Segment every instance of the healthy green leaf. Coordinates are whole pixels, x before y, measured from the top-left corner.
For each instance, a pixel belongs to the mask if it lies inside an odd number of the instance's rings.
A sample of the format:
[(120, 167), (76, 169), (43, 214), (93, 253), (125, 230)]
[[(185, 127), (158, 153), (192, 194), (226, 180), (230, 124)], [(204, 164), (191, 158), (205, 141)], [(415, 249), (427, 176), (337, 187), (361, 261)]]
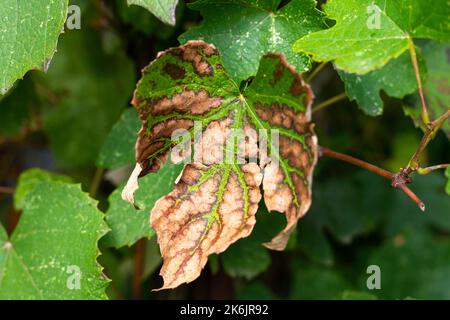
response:
[(116, 123), (108, 135), (104, 144), (101, 150), (97, 161), (97, 165), (104, 168), (113, 169), (129, 164), (132, 165), (135, 161), (135, 152), (134, 147), (136, 140), (138, 131), (140, 127), (140, 121), (136, 112), (134, 109), (126, 109), (122, 114), (120, 118)]
[(164, 22), (170, 25), (174, 26), (176, 22), (175, 19), (175, 12), (178, 0), (127, 0), (128, 5), (136, 5), (141, 6), (147, 9), (159, 19)]
[[(353, 74), (342, 71), (337, 71), (344, 82), (347, 94), (351, 100), (356, 100), (360, 108), (368, 115), (375, 116), (382, 114), (383, 110), (383, 102), (380, 96), (382, 90), (391, 97), (402, 98), (407, 95), (414, 93), (417, 89), (417, 84), (414, 71), (409, 53), (405, 52), (399, 57), (390, 61), (380, 69), (368, 73), (364, 75)], [(420, 68), (422, 73), (426, 70), (423, 64)]]
[(399, 56), (408, 49), (409, 38), (426, 38), (443, 41), (450, 41), (450, 7), (447, 0), (437, 0), (430, 6), (429, 0), (330, 0), (325, 5), (325, 12), (330, 19), (336, 20), (336, 24), (329, 29), (310, 34), (298, 40), (294, 45), (294, 51), (308, 53), (317, 61), (334, 61), (336, 67), (350, 73), (363, 74), (382, 67), (390, 60)]
[(103, 215), (96, 207), (97, 203), (86, 194), (82, 192), (80, 186), (56, 181), (43, 181), (35, 185), (32, 192), (27, 196), (22, 215), (18, 225), (9, 239), (0, 225), (0, 299), (106, 299), (105, 288), (108, 282), (102, 272), (102, 268), (96, 260), (99, 253), (97, 242), (108, 230), (103, 220)]
[(17, 187), (15, 191), (14, 198), (14, 205), (17, 210), (23, 210), (26, 205), (28, 197), (33, 194), (37, 185), (44, 181), (51, 181), (72, 182), (71, 178), (67, 176), (50, 172), (37, 168), (33, 168), (25, 171), (20, 175)]
[[(383, 299), (401, 299), (412, 296), (417, 299), (450, 299), (450, 288), (448, 284), (450, 281), (450, 242), (448, 237), (439, 238), (435, 238), (425, 233), (419, 232), (413, 229), (409, 229), (408, 232), (400, 234), (391, 240), (386, 242), (383, 246), (373, 253), (366, 265), (376, 265), (380, 267), (381, 273), (381, 289), (377, 291), (377, 295)], [(360, 282), (361, 289), (365, 289), (367, 274), (364, 274)]]
[[(444, 44), (440, 44), (432, 42), (429, 42), (422, 47), (422, 52), (425, 59), (428, 71), (428, 75), (424, 82), (424, 93), (428, 112), (431, 119), (436, 119), (445, 113), (450, 107), (450, 45)], [(417, 96), (414, 100), (413, 106), (405, 106), (404, 109), (406, 114), (412, 117), (416, 125), (425, 130), (420, 114), (421, 112), (421, 107), (419, 98)], [(447, 121), (443, 124), (442, 129), (450, 140), (450, 121)]]
[(133, 245), (136, 241), (142, 238), (146, 238), (150, 239), (154, 235), (154, 231), (150, 226), (149, 217), (149, 213), (158, 199), (172, 190), (176, 179), (182, 170), (183, 165), (177, 165), (165, 164), (158, 173), (150, 174), (140, 179), (140, 187), (136, 193), (136, 208), (121, 198), (122, 186), (116, 189), (109, 197), (109, 207), (106, 214), (106, 220), (112, 231), (105, 236), (104, 241), (105, 245), (117, 248)]
[[(242, 93), (225, 71), (217, 50), (212, 46), (200, 41), (192, 41), (185, 45), (165, 51), (143, 71), (143, 76), (137, 87), (133, 101), (143, 122), (136, 147), (138, 167), (142, 170), (141, 175), (160, 169), (160, 161), (167, 159), (171, 147), (175, 147), (171, 154), (182, 158), (179, 138), (171, 139), (175, 130), (185, 129), (188, 143), (194, 139), (194, 160), (186, 166), (180, 179), (172, 192), (158, 201), (151, 213), (151, 223), (157, 234), (164, 261), (161, 273), (165, 281), (164, 288), (172, 288), (195, 279), (205, 264), (209, 254), (222, 252), (233, 242), (250, 234), (255, 223), (255, 215), (261, 196), (259, 188), (263, 178), (265, 204), (270, 211), (278, 211), (286, 214), (287, 222), (285, 229), (265, 245), (273, 249), (281, 250), (285, 248), (287, 241), (299, 218), (305, 214), (311, 203), (311, 189), (312, 172), (317, 160), (317, 140), (310, 124), (311, 90), (281, 55), (267, 55), (261, 61), (257, 75)], [(279, 134), (279, 154), (275, 143), (275, 134)], [(259, 159), (258, 165), (255, 161), (246, 163), (245, 158)], [(260, 151), (257, 143), (259, 134), (262, 141)], [(268, 153), (263, 150), (263, 142), (267, 145)], [(203, 136), (199, 141), (196, 131)], [(265, 168), (263, 176), (260, 166)]]
[(18, 0), (1, 0), (0, 6), (0, 95), (5, 94), (15, 81), (23, 77), (28, 70), (35, 69), (47, 70), (56, 48), (57, 41), (65, 22), (67, 12), (68, 0), (52, 0), (44, 2), (40, 0), (16, 1)]
[(120, 46), (110, 54), (103, 51), (101, 38), (86, 26), (82, 32), (67, 32), (62, 38), (59, 45), (58, 54), (53, 61), (52, 67), (45, 77), (50, 95), (54, 97), (49, 104), (43, 115), (44, 129), (56, 154), (59, 166), (67, 168), (85, 167), (94, 163), (107, 135), (129, 101), (133, 88), (135, 78), (133, 64), (127, 57)]
[(237, 81), (244, 80), (256, 74), (261, 57), (268, 53), (282, 52), (290, 64), (294, 66), (299, 73), (309, 70), (311, 66), (310, 58), (303, 54), (295, 54), (292, 50), (291, 45), (295, 40), (312, 32), (320, 30), (325, 27), (322, 14), (315, 8), (316, 0), (293, 0), (279, 10), (280, 0), (263, 0), (259, 1), (243, 0), (220, 1), (216, 0), (201, 0), (189, 5), (191, 9), (199, 10), (204, 18), (203, 25), (191, 29), (179, 37), (180, 42), (184, 43), (188, 40), (194, 40), (201, 39), (214, 45), (219, 49), (226, 71)]

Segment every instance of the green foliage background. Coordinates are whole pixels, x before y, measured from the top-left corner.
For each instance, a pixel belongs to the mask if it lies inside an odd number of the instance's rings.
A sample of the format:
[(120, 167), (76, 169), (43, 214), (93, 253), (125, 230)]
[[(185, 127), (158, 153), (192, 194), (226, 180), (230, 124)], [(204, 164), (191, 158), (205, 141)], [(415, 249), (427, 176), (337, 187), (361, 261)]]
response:
[[(313, 6), (313, 1), (259, 1), (262, 7), (274, 10), (274, 15), (255, 16), (260, 19), (270, 19), (288, 34), (278, 46), (268, 40), (271, 24), (263, 25), (253, 36), (265, 39), (257, 47), (250, 38), (232, 52), (225, 49), (237, 41), (239, 31), (253, 30), (251, 18), (222, 34), (215, 6), (196, 4), (190, 10), (182, 0), (177, 6), (175, 27), (164, 24), (142, 7), (151, 8), (151, 1), (127, 1), (141, 6), (127, 6), (125, 0), (103, 1), (71, 1), (82, 8), (82, 30), (67, 30), (59, 39), (58, 48), (47, 73), (37, 71), (29, 72), (0, 101), (0, 185), (16, 188), (14, 196), (0, 193), (0, 261), (0, 298), (68, 298), (152, 299), (195, 298), (278, 299), (450, 299), (450, 199), (445, 192), (446, 178), (443, 172), (414, 177), (412, 188), (428, 206), (424, 214), (383, 178), (332, 159), (321, 159), (315, 172), (312, 208), (300, 222), (285, 252), (268, 251), (260, 244), (271, 239), (284, 225), (283, 215), (261, 208), (257, 214), (257, 224), (251, 236), (234, 244), (223, 254), (211, 257), (200, 278), (192, 283), (170, 291), (150, 292), (163, 283), (158, 274), (161, 260), (154, 233), (145, 222), (152, 202), (168, 191), (181, 168), (167, 166), (159, 174), (146, 176), (136, 197), (139, 211), (120, 200), (120, 191), (134, 164), (134, 144), (140, 124), (136, 113), (129, 105), (141, 69), (156, 57), (157, 52), (196, 37), (218, 41), (218, 48), (225, 51), (223, 60), (238, 80), (256, 72), (260, 56), (271, 50), (283, 50), (298, 68), (306, 71), (311, 65), (305, 54), (295, 54), (289, 45), (305, 34), (325, 28), (328, 22)], [(423, 134), (404, 113), (417, 117), (416, 85), (407, 55), (403, 54), (381, 68), (361, 76), (336, 70), (329, 63), (311, 82), (317, 104), (347, 89), (349, 98), (313, 115), (320, 144), (367, 160), (392, 171), (397, 171), (407, 163)], [(448, 46), (422, 39), (419, 44), (421, 66), (430, 73), (423, 77), (449, 83)], [(43, 267), (50, 265), (53, 257), (64, 264), (78, 264), (86, 268), (88, 278), (79, 292), (66, 291), (64, 285), (66, 273)], [(423, 164), (449, 163), (450, 153), (447, 134), (440, 130), (423, 157)], [(367, 290), (367, 267), (373, 264), (381, 266), (381, 290)], [(315, 17), (306, 24), (297, 24), (301, 16), (283, 20), (283, 14), (297, 14), (300, 9), (308, 10)], [(449, 101), (448, 91), (434, 93), (429, 100), (434, 106)], [(245, 55), (247, 50), (252, 51), (248, 63), (238, 68), (232, 54)], [(229, 6), (229, 22), (239, 18), (237, 7)], [(172, 23), (171, 15), (157, 12), (162, 20)], [(6, 249), (11, 243), (14, 248), (14, 257)], [(85, 238), (76, 235), (83, 230), (88, 233)], [(430, 80), (428, 93), (435, 90)], [(57, 174), (30, 168), (38, 167)], [(246, 8), (250, 15), (256, 8)]]

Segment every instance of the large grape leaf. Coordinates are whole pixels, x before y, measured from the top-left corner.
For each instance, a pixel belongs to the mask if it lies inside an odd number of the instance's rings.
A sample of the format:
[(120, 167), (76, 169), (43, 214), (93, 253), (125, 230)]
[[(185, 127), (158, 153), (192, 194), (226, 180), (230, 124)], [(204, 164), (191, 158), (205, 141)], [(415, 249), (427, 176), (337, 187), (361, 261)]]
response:
[(43, 181), (36, 184), (32, 191), (27, 195), (20, 221), (10, 238), (0, 225), (0, 299), (106, 299), (105, 288), (108, 282), (102, 272), (102, 268), (96, 260), (99, 253), (97, 242), (108, 230), (103, 218), (103, 214), (96, 208), (97, 203), (81, 190), (80, 186), (57, 181)]
[(136, 5), (141, 6), (145, 8), (155, 15), (157, 18), (166, 23), (173, 26), (175, 25), (175, 12), (178, 0), (127, 0), (128, 5)]
[(103, 240), (106, 245), (118, 248), (122, 247), (126, 245), (131, 246), (138, 240), (145, 237), (149, 239), (154, 236), (154, 232), (149, 224), (148, 213), (153, 207), (157, 200), (172, 190), (175, 180), (179, 175), (183, 167), (182, 165), (172, 165), (168, 163), (157, 173), (150, 174), (140, 179), (140, 188), (136, 193), (136, 208), (130, 204), (121, 199), (121, 190), (123, 186), (118, 187), (109, 197), (109, 207), (106, 213), (106, 220), (112, 231), (108, 233)]
[(450, 41), (450, 7), (447, 0), (435, 0), (431, 6), (429, 0), (330, 0), (325, 5), (325, 12), (330, 19), (336, 20), (336, 24), (329, 29), (310, 34), (298, 40), (294, 45), (294, 51), (311, 54), (315, 61), (329, 61), (333, 60), (337, 68), (352, 73), (364, 74), (383, 66), (391, 59), (399, 56), (408, 49), (409, 38), (427, 38), (444, 41)]
[(0, 95), (4, 95), (17, 79), (22, 78), (26, 72), (32, 69), (39, 69), (46, 70), (55, 51), (58, 38), (62, 30), (66, 18), (67, 10), (68, 0), (51, 0), (44, 2), (40, 0), (16, 1), (18, 0), (2, 0), (0, 3)]
[[(265, 203), (269, 211), (285, 212), (287, 220), (287, 226), (265, 246), (279, 251), (285, 248), (290, 232), (294, 229), (298, 219), (305, 214), (311, 203), (312, 172), (317, 160), (317, 140), (310, 122), (310, 111), (313, 95), (309, 87), (280, 54), (269, 54), (262, 59), (257, 75), (242, 92), (226, 72), (217, 50), (212, 46), (201, 41), (192, 41), (185, 45), (162, 52), (143, 72), (143, 76), (138, 84), (133, 101), (143, 123), (136, 146), (137, 168), (141, 175), (158, 170), (161, 162), (168, 158), (170, 147), (179, 145), (180, 139), (170, 139), (175, 130), (184, 129), (191, 134), (187, 140), (194, 140), (194, 160), (186, 166), (173, 191), (158, 201), (151, 213), (151, 223), (157, 234), (164, 262), (161, 272), (164, 279), (164, 288), (172, 288), (197, 278), (206, 263), (209, 254), (223, 252), (231, 243), (250, 234), (255, 223), (255, 215), (261, 196), (259, 186), (263, 186)], [(243, 134), (240, 140), (236, 131)], [(129, 186), (136, 183), (130, 179)], [(125, 189), (124, 196), (130, 198)], [(259, 161), (245, 161), (255, 158)]]
[[(445, 113), (450, 107), (450, 45), (446, 44), (441, 44), (433, 42), (429, 42), (422, 46), (422, 51), (426, 64), (428, 72), (428, 75), (424, 82), (424, 92), (428, 111), (431, 119), (436, 119)], [(404, 107), (405, 113), (411, 116), (417, 126), (421, 127), (424, 131), (426, 129), (420, 116), (421, 110), (419, 97), (415, 97), (412, 105)], [(441, 128), (450, 140), (450, 121), (446, 121)]]
[[(347, 73), (343, 71), (337, 71), (344, 82), (347, 94), (351, 100), (356, 100), (360, 108), (368, 115), (375, 116), (382, 114), (383, 110), (383, 102), (380, 96), (382, 90), (391, 97), (402, 98), (417, 91), (417, 83), (413, 67), (409, 53), (405, 52), (399, 57), (390, 61), (380, 69), (372, 71), (366, 74), (362, 75)], [(421, 72), (427, 70), (422, 63), (420, 68)]]
[(200, 0), (188, 6), (191, 8), (200, 11), (204, 18), (204, 22), (201, 26), (190, 29), (179, 38), (181, 43), (191, 40), (201, 39), (213, 44), (220, 50), (225, 68), (232, 77), (238, 80), (246, 79), (256, 74), (261, 57), (265, 54), (271, 52), (283, 52), (289, 63), (295, 66), (299, 73), (310, 69), (311, 63), (309, 58), (303, 54), (295, 54), (291, 47), (294, 41), (300, 37), (324, 28), (323, 14), (317, 10), (315, 0), (293, 0), (278, 10), (281, 0), (263, 0), (259, 1), (247, 0), (232, 0), (228, 1), (208, 0)]

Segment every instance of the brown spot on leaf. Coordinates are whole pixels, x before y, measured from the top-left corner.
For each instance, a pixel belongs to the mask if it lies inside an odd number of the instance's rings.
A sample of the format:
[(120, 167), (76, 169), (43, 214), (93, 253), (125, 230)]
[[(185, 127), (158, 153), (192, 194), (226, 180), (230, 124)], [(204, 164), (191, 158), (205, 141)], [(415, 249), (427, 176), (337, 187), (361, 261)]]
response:
[(185, 76), (185, 72), (184, 68), (181, 67), (171, 63), (166, 63), (163, 69), (167, 74), (169, 74), (172, 79), (177, 80), (181, 79)]
[(169, 98), (165, 97), (157, 101), (153, 102), (152, 107), (150, 112), (152, 116), (165, 114), (169, 114), (173, 112), (182, 113), (188, 113), (198, 115), (206, 113), (212, 109), (217, 107), (221, 104), (222, 100), (220, 97), (210, 97), (207, 91), (202, 89), (198, 91), (186, 90), (180, 93), (176, 94)]

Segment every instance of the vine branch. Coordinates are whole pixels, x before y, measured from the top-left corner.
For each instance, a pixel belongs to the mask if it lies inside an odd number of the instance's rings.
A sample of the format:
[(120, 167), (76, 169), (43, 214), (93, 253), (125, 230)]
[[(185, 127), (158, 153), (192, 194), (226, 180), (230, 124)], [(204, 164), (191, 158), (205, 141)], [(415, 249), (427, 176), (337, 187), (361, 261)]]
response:
[(347, 97), (345, 92), (343, 92), (320, 103), (314, 108), (313, 107), (312, 113), (318, 112), (319, 111), (333, 104), (345, 99)]
[(377, 174), (391, 181), (392, 187), (402, 190), (423, 212), (425, 209), (425, 205), (415, 193), (407, 187), (407, 183), (411, 183), (411, 179), (407, 175), (406, 179), (403, 175), (395, 174), (391, 172), (364, 161), (348, 155), (334, 151), (325, 147), (319, 146), (319, 156), (324, 156), (337, 159), (354, 165), (360, 167)]

